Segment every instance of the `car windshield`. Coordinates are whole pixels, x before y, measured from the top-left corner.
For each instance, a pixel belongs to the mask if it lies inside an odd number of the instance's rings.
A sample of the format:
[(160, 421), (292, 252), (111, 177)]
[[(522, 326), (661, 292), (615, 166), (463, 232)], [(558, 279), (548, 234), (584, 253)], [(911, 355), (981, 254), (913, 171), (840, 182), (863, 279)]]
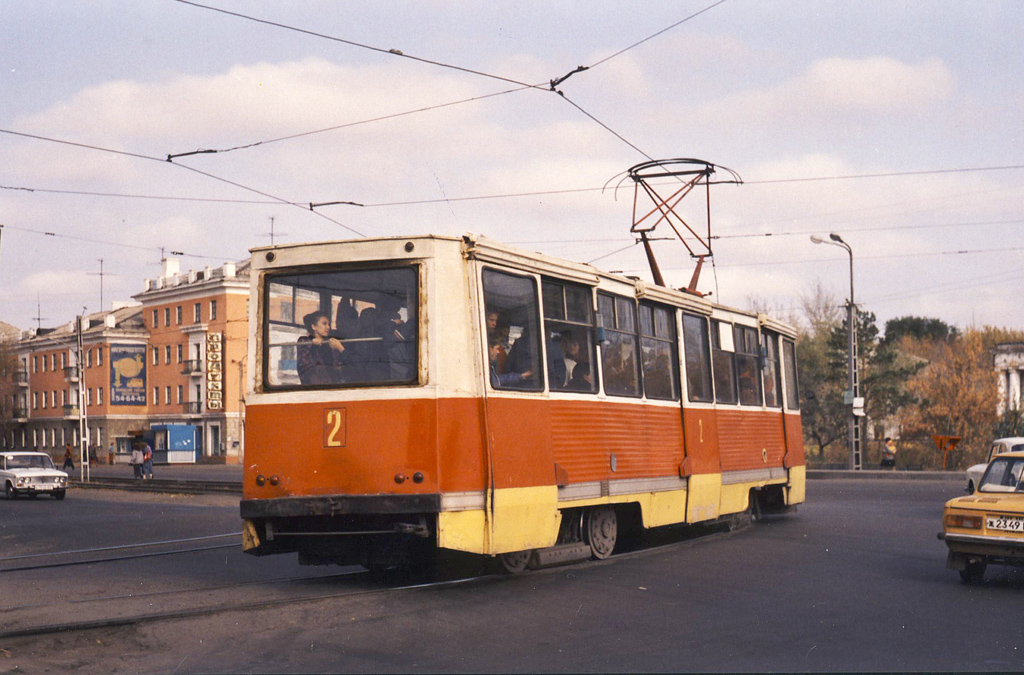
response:
[(1024, 469), (1024, 457), (1014, 457), (1010, 458), (1002, 457), (992, 461), (982, 479), (979, 490), (983, 492), (1024, 492), (1024, 485), (1021, 480)]
[(6, 464), (7, 469), (27, 468), (50, 469), (55, 468), (48, 455), (12, 455), (7, 457)]

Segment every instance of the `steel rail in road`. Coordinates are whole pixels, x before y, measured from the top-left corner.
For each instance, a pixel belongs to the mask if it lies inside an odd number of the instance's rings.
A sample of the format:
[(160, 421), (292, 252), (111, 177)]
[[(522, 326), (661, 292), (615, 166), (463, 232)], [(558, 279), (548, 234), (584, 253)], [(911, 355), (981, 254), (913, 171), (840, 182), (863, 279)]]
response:
[[(208, 607), (197, 607), (121, 617), (115, 617), (32, 626), (14, 629), (0, 630), (0, 640), (60, 633), (73, 633), (91, 630), (122, 627), (155, 622), (202, 617), (237, 611), (251, 611), (286, 605), (306, 603), (343, 598), (417, 590), (446, 588), (501, 577), (492, 573), (462, 578), (396, 586), (300, 596), (296, 597), (222, 604)], [(628, 558), (647, 555), (676, 548), (686, 548), (734, 535), (750, 528), (746, 526), (736, 529), (734, 520), (726, 519), (717, 523), (659, 528), (661, 536), (675, 531), (676, 536), (687, 533), (691, 535), (685, 539), (647, 546), (631, 551), (616, 554), (605, 560), (592, 560), (532, 571), (528, 574), (556, 573), (563, 570), (602, 565)], [(353, 578), (371, 576), (367, 570), (333, 576)], [(228, 588), (275, 583), (271, 582), (250, 582), (223, 587)], [(316, 580), (332, 576), (293, 579), (297, 581)], [(175, 590), (174, 594), (179, 595), (189, 591)], [(209, 592), (210, 589), (196, 589), (197, 592)], [(82, 601), (101, 601), (106, 599), (101, 598)], [(155, 594), (168, 594), (172, 592), (159, 592)]]
[(131, 478), (103, 477), (95, 477), (85, 482), (78, 479), (72, 479), (70, 485), (79, 488), (104, 489), (116, 489), (132, 491), (155, 492), (177, 494), (197, 494), (218, 493), (242, 495), (242, 485), (240, 481), (193, 481), (177, 479), (157, 479), (143, 480)]

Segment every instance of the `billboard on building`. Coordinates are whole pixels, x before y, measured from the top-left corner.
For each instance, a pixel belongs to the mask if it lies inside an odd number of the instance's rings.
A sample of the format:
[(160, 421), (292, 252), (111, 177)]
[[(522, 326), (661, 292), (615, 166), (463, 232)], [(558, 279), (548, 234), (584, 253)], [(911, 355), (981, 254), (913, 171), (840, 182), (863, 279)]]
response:
[(111, 344), (110, 349), (110, 391), (109, 404), (114, 405), (146, 405), (146, 345), (136, 345)]

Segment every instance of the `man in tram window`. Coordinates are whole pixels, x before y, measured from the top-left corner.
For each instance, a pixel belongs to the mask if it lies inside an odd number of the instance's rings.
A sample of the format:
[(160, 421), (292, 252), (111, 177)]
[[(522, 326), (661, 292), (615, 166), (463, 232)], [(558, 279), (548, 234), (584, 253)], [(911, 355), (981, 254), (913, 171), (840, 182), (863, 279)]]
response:
[(503, 373), (499, 373), (497, 367), (499, 353), (501, 349), (501, 345), (496, 341), (489, 344), (489, 368), (491, 383), (494, 388), (505, 387), (513, 387), (522, 383), (532, 377), (532, 371), (519, 372), (511, 371)]
[(508, 355), (508, 344), (509, 326), (507, 321), (502, 321), (500, 312), (493, 309), (488, 309), (486, 313), (487, 336), (489, 345), (496, 344), (498, 347), (496, 365), (497, 373), (502, 374), (506, 372), (506, 363)]
[(300, 337), (297, 343), (297, 368), (300, 381), (304, 385), (313, 385), (336, 384), (342, 382), (343, 354), (346, 349), (340, 340), (331, 336), (330, 320), (327, 314), (321, 311), (314, 311), (304, 316), (303, 321), (309, 335)]
[(562, 348), (565, 354), (564, 359), (567, 377), (566, 388), (571, 391), (593, 391), (593, 375), (591, 365), (589, 361), (589, 352), (584, 343), (576, 332), (570, 330), (563, 333)]

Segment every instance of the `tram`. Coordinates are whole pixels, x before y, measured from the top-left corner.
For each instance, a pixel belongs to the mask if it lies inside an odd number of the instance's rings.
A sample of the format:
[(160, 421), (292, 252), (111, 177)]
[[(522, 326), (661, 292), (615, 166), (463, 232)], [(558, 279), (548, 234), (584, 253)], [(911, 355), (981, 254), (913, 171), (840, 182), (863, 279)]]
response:
[(674, 290), (471, 235), (386, 238), (255, 248), (252, 252), (244, 492), (241, 504), (244, 549), (255, 556), (297, 551), (302, 564), (362, 564), (372, 569), (413, 562), (444, 549), (494, 557), (510, 572), (611, 554), (628, 534), (647, 528), (785, 510), (805, 500), (805, 470), (793, 328), (766, 316), (720, 306), (695, 293)]

